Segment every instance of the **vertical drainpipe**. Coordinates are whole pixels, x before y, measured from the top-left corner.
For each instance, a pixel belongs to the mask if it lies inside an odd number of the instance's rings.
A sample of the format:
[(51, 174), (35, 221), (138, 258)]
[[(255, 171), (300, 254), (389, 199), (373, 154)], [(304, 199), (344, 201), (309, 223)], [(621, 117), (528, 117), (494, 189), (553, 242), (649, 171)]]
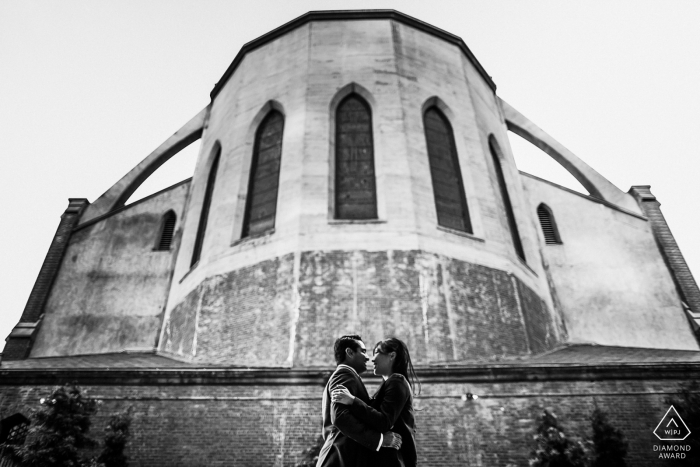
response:
[(83, 211), (89, 204), (88, 200), (84, 198), (70, 198), (68, 206), (62, 216), (59, 224), (19, 322), (13, 329), (7, 338), (2, 357), (5, 361), (26, 359), (29, 355), (40, 324), (42, 319), (43, 309), (50, 293), (55, 278), (58, 272), (73, 230), (80, 218)]
[(690, 270), (660, 209), (660, 204), (656, 198), (651, 192), (649, 184), (630, 187), (629, 193), (635, 197), (645, 216), (649, 219), (656, 242), (673, 279), (696, 338), (700, 345), (700, 290)]

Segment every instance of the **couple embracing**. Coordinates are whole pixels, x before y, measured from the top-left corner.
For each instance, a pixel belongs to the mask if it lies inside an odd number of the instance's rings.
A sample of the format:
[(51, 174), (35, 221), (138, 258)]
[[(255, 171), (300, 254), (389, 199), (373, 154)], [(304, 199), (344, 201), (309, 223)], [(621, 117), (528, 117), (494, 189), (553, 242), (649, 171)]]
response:
[(415, 467), (417, 460), (415, 441), (415, 424), (413, 408), (413, 384), (417, 379), (406, 345), (399, 339), (389, 338), (376, 344), (373, 351), (374, 374), (382, 376), (384, 381), (371, 399), (359, 375), (366, 370), (369, 359), (365, 345), (359, 335), (345, 335), (336, 340), (334, 347), (335, 359), (338, 366), (328, 382), (323, 395), (323, 437), (325, 442), (320, 452), (316, 467)]

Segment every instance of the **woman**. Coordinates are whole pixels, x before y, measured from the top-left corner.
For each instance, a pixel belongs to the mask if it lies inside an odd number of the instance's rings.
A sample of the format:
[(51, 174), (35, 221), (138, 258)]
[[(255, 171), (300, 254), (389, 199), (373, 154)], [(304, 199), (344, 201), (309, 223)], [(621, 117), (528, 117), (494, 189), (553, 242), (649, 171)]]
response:
[(372, 465), (384, 467), (415, 467), (417, 460), (415, 441), (415, 424), (413, 408), (413, 383), (418, 380), (412, 365), (407, 346), (399, 339), (392, 337), (375, 344), (373, 360), (374, 366), (374, 373), (383, 377), (384, 381), (372, 398), (370, 406), (353, 396), (344, 388), (335, 390), (332, 394), (332, 400), (337, 403), (349, 405), (352, 415), (372, 429), (381, 432), (391, 431), (400, 435), (402, 440), (401, 449), (382, 448), (372, 460)]

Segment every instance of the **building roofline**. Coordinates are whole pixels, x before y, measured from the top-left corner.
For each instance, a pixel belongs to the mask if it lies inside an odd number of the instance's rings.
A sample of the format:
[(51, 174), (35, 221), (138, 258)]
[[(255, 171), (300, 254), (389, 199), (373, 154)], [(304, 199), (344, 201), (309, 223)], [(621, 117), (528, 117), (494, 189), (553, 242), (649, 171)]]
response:
[(582, 193), (572, 189), (521, 170), (519, 170), (520, 175), (524, 176), (549, 185), (572, 194), (596, 203), (601, 204), (609, 208), (645, 221), (650, 220), (643, 215), (631, 211), (620, 206), (618, 206), (603, 199)]
[(174, 184), (133, 202), (86, 221), (77, 225), (72, 232), (76, 232), (82, 229), (95, 224), (105, 219), (113, 216), (160, 195), (192, 181), (192, 177), (190, 177)]
[(496, 85), (463, 40), (459, 37), (422, 21), (395, 10), (340, 10), (328, 11), (311, 11), (243, 45), (238, 53), (221, 78), (215, 85), (210, 94), (212, 101), (214, 100), (228, 80), (239, 66), (246, 54), (276, 39), (301, 26), (314, 21), (341, 21), (364, 20), (394, 20), (434, 36), (459, 47), (495, 94)]
[[(324, 385), (332, 372), (332, 368), (306, 368), (300, 369), (278, 368), (184, 367), (133, 368), (0, 368), (0, 386), (48, 384), (61, 384), (66, 381), (78, 381), (83, 385), (232, 385), (236, 386), (259, 385)], [(470, 383), (572, 381), (637, 380), (684, 380), (697, 379), (700, 375), (700, 362), (656, 362), (652, 363), (629, 363), (583, 364), (555, 363), (527, 364), (521, 363), (495, 364), (449, 365), (442, 367), (415, 367), (422, 383)], [(364, 379), (372, 383), (378, 383), (380, 379), (369, 376)]]

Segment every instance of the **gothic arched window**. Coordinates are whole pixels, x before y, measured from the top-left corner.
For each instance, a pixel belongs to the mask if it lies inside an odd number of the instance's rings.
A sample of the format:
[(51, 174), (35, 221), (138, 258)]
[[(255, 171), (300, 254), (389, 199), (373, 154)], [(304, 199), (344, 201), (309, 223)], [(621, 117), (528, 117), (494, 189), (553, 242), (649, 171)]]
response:
[(351, 94), (341, 101), (336, 110), (335, 169), (335, 219), (377, 219), (376, 187), (375, 178), (371, 111), (368, 103), (357, 94)]
[(505, 209), (512, 240), (516, 253), (521, 260), (526, 261), (525, 256), (515, 218), (507, 188), (506, 182), (504, 176), (499, 155), (500, 151), (497, 144), (491, 136), (489, 139), (489, 146), (492, 157), (503, 204)]
[(176, 221), (176, 215), (171, 209), (163, 216), (160, 228), (160, 234), (155, 249), (158, 251), (166, 251), (170, 250), (173, 238)]
[(273, 110), (262, 121), (256, 132), (251, 167), (243, 226), (242, 237), (246, 237), (258, 234), (274, 228), (280, 171), (284, 117), (279, 111)]
[(537, 207), (537, 213), (546, 244), (562, 244), (561, 238), (559, 234), (553, 214), (550, 208), (543, 203)]
[(204, 199), (200, 216), (197, 233), (194, 246), (193, 254), (191, 262), (191, 266), (195, 265), (200, 260), (201, 253), (207, 225), (211, 201), (216, 179), (221, 150), (220, 146), (217, 146), (216, 153), (209, 172)]
[(438, 220), (438, 225), (445, 227), (473, 234), (468, 209), (452, 128), (444, 114), (436, 107), (430, 107), (424, 114), (424, 123), (431, 177)]

